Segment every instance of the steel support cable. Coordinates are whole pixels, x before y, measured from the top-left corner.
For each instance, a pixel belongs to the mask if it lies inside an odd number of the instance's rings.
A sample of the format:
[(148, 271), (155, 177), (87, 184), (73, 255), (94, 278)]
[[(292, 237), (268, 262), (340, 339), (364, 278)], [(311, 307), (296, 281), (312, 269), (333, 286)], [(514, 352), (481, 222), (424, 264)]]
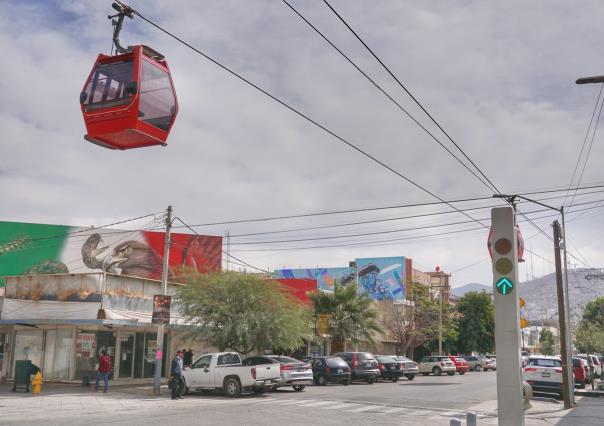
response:
[[(602, 112), (602, 109), (604, 105), (604, 98), (602, 98), (599, 109), (598, 116), (594, 125), (594, 128), (587, 153), (586, 154), (582, 169), (577, 182), (577, 185), (580, 185), (589, 159), (595, 138), (599, 123)], [(574, 201), (575, 195), (574, 193), (570, 205)], [(604, 82), (602, 85), (604, 86)]]
[(463, 150), (444, 129), (437, 121), (396, 76), (389, 68), (374, 52), (348, 23), (331, 5), (327, 0), (323, 0), (324, 2), (329, 8), (339, 19), (366, 49), (379, 63), (382, 67), (410, 97), (417, 105), (430, 119), (447, 138), (462, 154), (491, 186), (497, 193), (501, 194), (501, 192)]
[[(228, 253), (223, 250), (222, 253), (233, 259), (246, 265), (249, 267), (262, 272), (269, 273), (270, 273), (270, 271), (259, 268), (244, 261)], [(194, 233), (198, 235), (199, 235), (199, 233), (187, 224), (180, 218), (175, 216), (175, 220), (177, 220), (183, 225)]]
[[(573, 184), (581, 159), (583, 155), (584, 149), (587, 142), (594, 119), (600, 100), (604, 87), (604, 83), (602, 83), (597, 97), (591, 117), (582, 145), (579, 155), (577, 159), (569, 185), (569, 190), (568, 188), (566, 196), (567, 198), (570, 191), (570, 188)], [(566, 197), (563, 204), (566, 205)]]
[[(352, 143), (309, 116), (267, 91), (240, 74), (232, 70), (228, 67), (162, 27), (149, 19), (133, 8), (132, 12), (151, 25), (184, 45), (205, 58), (238, 79), (249, 85), (302, 118), (330, 135), (346, 145), (404, 180), (422, 191), (457, 210), (457, 208), (426, 188), (407, 177), (393, 168)], [(460, 213), (484, 227), (488, 228), (486, 225), (476, 220), (469, 215), (460, 211)]]
[(496, 190), (496, 188), (492, 187), (486, 182), (473, 170), (449, 149), (432, 133), (387, 92), (373, 79), (363, 70), (347, 55), (340, 49), (314, 25), (304, 16), (286, 0), (282, 0), (289, 8), (311, 28), (345, 59), (374, 86), (419, 127), (456, 160), (485, 186), (491, 191)]

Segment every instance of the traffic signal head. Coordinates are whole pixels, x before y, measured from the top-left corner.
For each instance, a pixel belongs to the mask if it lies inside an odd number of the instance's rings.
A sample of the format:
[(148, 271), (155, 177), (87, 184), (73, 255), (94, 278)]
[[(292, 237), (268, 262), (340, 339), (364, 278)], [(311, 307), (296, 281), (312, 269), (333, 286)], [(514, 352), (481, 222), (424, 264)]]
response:
[(494, 284), (496, 292), (503, 296), (507, 296), (514, 293), (517, 272), (517, 251), (516, 228), (514, 222), (514, 216), (511, 208), (500, 208), (493, 212), (492, 223), (491, 241), (493, 266)]

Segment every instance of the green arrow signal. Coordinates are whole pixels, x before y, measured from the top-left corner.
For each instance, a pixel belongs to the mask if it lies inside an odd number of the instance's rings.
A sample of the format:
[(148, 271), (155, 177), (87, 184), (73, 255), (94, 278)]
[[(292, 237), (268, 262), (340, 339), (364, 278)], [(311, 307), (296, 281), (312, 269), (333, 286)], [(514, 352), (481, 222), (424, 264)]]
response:
[(512, 291), (514, 287), (513, 282), (506, 277), (503, 277), (498, 280), (496, 284), (497, 291), (504, 296), (508, 294)]

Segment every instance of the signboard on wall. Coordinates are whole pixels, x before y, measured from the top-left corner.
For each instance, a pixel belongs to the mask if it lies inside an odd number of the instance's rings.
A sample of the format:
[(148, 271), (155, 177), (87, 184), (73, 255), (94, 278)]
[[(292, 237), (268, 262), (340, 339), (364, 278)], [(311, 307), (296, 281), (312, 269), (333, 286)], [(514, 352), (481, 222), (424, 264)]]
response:
[(356, 274), (359, 291), (365, 293), (374, 300), (401, 300), (405, 299), (405, 286), (403, 280), (405, 276), (405, 257), (383, 257), (379, 258), (356, 258)]
[[(26, 275), (102, 272), (142, 278), (161, 279), (164, 251), (164, 232), (119, 230), (106, 228), (91, 229), (83, 227), (0, 221), (0, 287), (4, 286), (3, 276)], [(216, 271), (221, 269), (222, 237), (213, 236), (172, 233), (169, 260), (170, 281), (177, 281), (179, 275), (192, 270), (200, 272)]]
[(318, 289), (329, 291), (333, 291), (336, 284), (345, 286), (347, 284), (354, 281), (354, 270), (350, 267), (338, 267), (334, 268), (319, 268), (297, 269), (288, 269), (274, 270), (273, 277), (277, 279), (291, 279), (295, 278), (302, 279), (309, 279), (316, 280)]
[(157, 324), (170, 324), (170, 316), (171, 296), (165, 295), (154, 295), (153, 302), (152, 323)]

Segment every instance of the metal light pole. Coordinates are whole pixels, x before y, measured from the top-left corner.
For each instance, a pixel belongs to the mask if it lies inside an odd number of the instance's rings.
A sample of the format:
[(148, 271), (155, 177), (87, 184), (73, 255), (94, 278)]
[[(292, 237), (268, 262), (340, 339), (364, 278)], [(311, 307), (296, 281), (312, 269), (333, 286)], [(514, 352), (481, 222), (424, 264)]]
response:
[(443, 306), (442, 287), (440, 287), (439, 290), (439, 356), (442, 356), (442, 322)]
[[(170, 238), (170, 233), (172, 221), (172, 207), (168, 205), (166, 217), (166, 225), (164, 247), (164, 255), (162, 269), (162, 278), (161, 282), (162, 288), (162, 295), (166, 295), (167, 291), (168, 274), (169, 266)], [(155, 355), (155, 365), (154, 378), (153, 395), (160, 395), (161, 376), (162, 366), (164, 331), (164, 324), (158, 324), (157, 337), (157, 343)]]
[[(562, 230), (558, 221), (554, 221), (554, 246), (556, 258), (556, 273), (560, 338), (560, 351), (563, 373), (563, 392), (565, 405), (565, 409), (571, 408), (574, 404), (574, 383), (572, 367), (572, 343), (568, 313), (569, 309), (568, 276), (566, 261), (567, 257), (567, 253), (566, 234), (564, 226), (564, 208), (560, 207), (559, 209), (529, 198), (519, 195), (494, 194), (493, 198), (504, 198), (513, 205), (515, 209), (514, 199), (519, 198), (559, 212), (562, 220)], [(562, 278), (560, 255), (560, 248), (563, 249), (564, 257), (564, 281)], [(563, 239), (564, 243), (561, 247), (560, 240)], [(601, 82), (604, 82), (604, 76), (602, 76)]]

